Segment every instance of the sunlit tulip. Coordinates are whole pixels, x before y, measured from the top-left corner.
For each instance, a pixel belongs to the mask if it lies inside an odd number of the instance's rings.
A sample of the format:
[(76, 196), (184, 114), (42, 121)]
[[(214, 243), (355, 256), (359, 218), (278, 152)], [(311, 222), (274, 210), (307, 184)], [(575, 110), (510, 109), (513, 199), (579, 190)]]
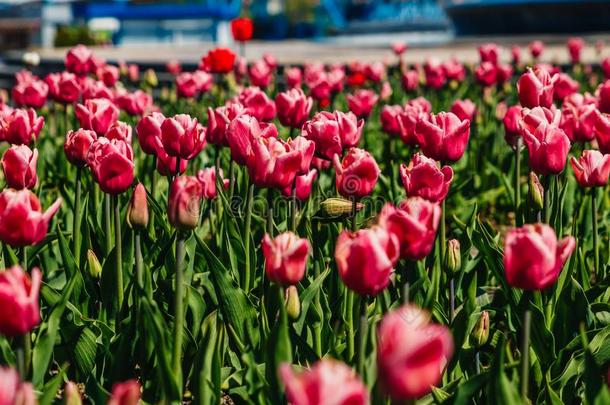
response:
[(248, 76), (252, 85), (257, 87), (264, 88), (268, 87), (271, 83), (273, 79), (274, 70), (266, 63), (262, 60), (257, 60), (251, 64), (248, 68)]
[(383, 131), (388, 134), (394, 136), (399, 135), (401, 132), (400, 124), (398, 120), (399, 115), (404, 111), (403, 107), (399, 105), (384, 105), (380, 113), (380, 120)]
[(282, 125), (292, 128), (301, 128), (304, 123), (308, 118), (313, 105), (313, 101), (311, 97), (307, 97), (300, 88), (294, 88), (283, 92), (278, 93), (275, 98), (275, 102), (278, 118)]
[(193, 118), (186, 114), (179, 114), (172, 117), (166, 118), (161, 125), (161, 142), (165, 151), (171, 156), (178, 157), (182, 159), (191, 160), (200, 153), (205, 145), (206, 128), (200, 125), (195, 117)]
[(0, 271), (0, 304), (3, 310), (0, 316), (0, 334), (7, 336), (20, 336), (32, 330), (40, 323), (39, 296), (39, 292), (42, 278), (41, 273), (38, 268), (34, 268), (31, 272), (31, 277), (19, 266), (16, 265), (8, 269)]
[(372, 193), (381, 172), (374, 158), (368, 151), (357, 148), (350, 148), (342, 161), (337, 154), (333, 159), (336, 175), (335, 179), (337, 191), (344, 197), (362, 198)]
[(48, 86), (50, 96), (55, 100), (61, 103), (67, 104), (71, 104), (77, 101), (81, 94), (82, 89), (77, 76), (72, 73), (64, 72), (59, 73), (51, 73), (45, 78), (45, 82)]
[(284, 69), (284, 73), (286, 84), (288, 88), (292, 88), (301, 87), (302, 79), (302, 72), (300, 68), (295, 66), (296, 67), (289, 67)]
[(460, 120), (468, 120), (472, 123), (477, 109), (476, 104), (469, 99), (464, 99), (462, 100), (456, 100), (452, 105), (450, 111), (456, 115)]
[(134, 171), (133, 152), (131, 147), (126, 141), (118, 139), (110, 140), (104, 137), (100, 137), (92, 143), (87, 155), (87, 163), (91, 170), (94, 179), (99, 185), (101, 190), (106, 193), (115, 195), (124, 192), (132, 185), (134, 178)]
[(261, 245), (265, 261), (265, 271), (268, 278), (272, 281), (285, 286), (295, 285), (303, 278), (306, 268), (308, 255), (310, 254), (311, 248), (309, 241), (304, 238), (300, 238), (295, 234), (291, 232), (285, 232), (272, 239), (266, 233)]
[(149, 220), (149, 214), (146, 189), (142, 183), (137, 183), (133, 191), (130, 202), (128, 206), (127, 219), (128, 223), (133, 227), (146, 228)]
[(278, 134), (277, 129), (274, 124), (261, 123), (254, 117), (246, 114), (242, 114), (231, 121), (226, 133), (226, 139), (231, 151), (231, 156), (234, 161), (241, 165), (245, 165), (248, 161), (249, 157), (253, 150), (252, 145), (255, 140), (259, 138), (268, 138), (270, 137), (277, 138)]
[(374, 91), (366, 89), (358, 89), (355, 93), (346, 95), (347, 100), (350, 111), (354, 113), (358, 118), (367, 118), (370, 114), (375, 105), (378, 101), (379, 97)]
[[(299, 200), (303, 201), (307, 199), (311, 195), (312, 187), (313, 183), (317, 177), (317, 169), (311, 169), (310, 171), (304, 174), (296, 176), (294, 184), (295, 197)], [(292, 195), (293, 187), (289, 186), (282, 190), (283, 195), (288, 197)]]
[(19, 82), (13, 87), (12, 92), (13, 100), (17, 106), (24, 107), (41, 108), (46, 102), (49, 90), (47, 84), (43, 81), (36, 78), (34, 80), (30, 80), (23, 82)]
[(458, 82), (462, 82), (465, 78), (466, 74), (466, 71), (463, 64), (457, 60), (457, 59), (453, 58), (446, 61), (442, 63), (444, 73), (448, 81), (449, 80), (453, 80)]
[(147, 93), (141, 90), (137, 90), (132, 93), (125, 93), (118, 96), (116, 101), (119, 108), (120, 108), (132, 116), (140, 116), (144, 115), (150, 111), (152, 107), (152, 97)]
[(564, 130), (571, 142), (582, 142), (591, 141), (595, 135), (593, 127), (597, 118), (597, 111), (595, 103), (586, 99), (586, 97), (577, 92), (564, 100), (562, 107), (561, 114), (560, 128)]
[(443, 87), (446, 81), (446, 76), (442, 65), (437, 59), (431, 59), (426, 61), (424, 65), (424, 70), (426, 86), (430, 87), (434, 89), (439, 89)]
[(158, 148), (162, 147), (161, 138), (161, 126), (165, 119), (164, 115), (154, 111), (152, 114), (142, 117), (138, 122), (136, 128), (136, 132), (141, 149), (147, 154), (156, 155)]
[(22, 144), (29, 145), (32, 139), (37, 139), (44, 124), (44, 117), (38, 116), (33, 109), (14, 109), (0, 119), (0, 139), (14, 145), (20, 145)]
[(102, 136), (107, 132), (111, 125), (117, 121), (119, 112), (118, 108), (110, 101), (106, 99), (88, 99), (84, 104), (77, 104), (75, 108), (75, 113), (82, 128), (95, 131), (98, 136)]
[(553, 100), (553, 96), (554, 86), (559, 77), (556, 75), (551, 75), (547, 70), (539, 68), (533, 70), (530, 68), (520, 77), (517, 83), (517, 89), (521, 106), (526, 108), (543, 107), (551, 107)]
[(602, 187), (607, 184), (610, 173), (610, 155), (604, 155), (596, 150), (585, 150), (580, 158), (571, 157), (570, 160), (577, 182), (583, 187)]
[(229, 73), (233, 68), (235, 61), (236, 55), (230, 49), (226, 48), (216, 48), (209, 51), (206, 56), (202, 60), (202, 67), (207, 71), (213, 73), (217, 73), (222, 74)]
[(554, 84), (553, 91), (553, 96), (555, 100), (563, 100), (567, 97), (578, 92), (581, 85), (575, 80), (565, 73), (560, 73), (556, 75), (557, 78)]
[(245, 107), (246, 113), (255, 117), (261, 121), (272, 121), (276, 114), (276, 107), (274, 101), (269, 98), (264, 92), (257, 87), (249, 87), (242, 90), (236, 100)]
[(418, 153), (413, 156), (413, 158), (407, 167), (404, 163), (400, 168), (400, 174), (404, 188), (408, 197), (420, 197), (435, 202), (439, 202), (444, 200), (447, 194), (453, 178), (453, 171), (450, 166), (446, 166), (439, 168), (434, 160)]
[(68, 131), (64, 144), (64, 152), (69, 162), (77, 166), (84, 166), (87, 162), (87, 155), (92, 143), (98, 138), (95, 132), (91, 130), (78, 129), (77, 131)]
[(106, 86), (110, 87), (114, 86), (119, 79), (120, 75), (119, 68), (115, 66), (107, 64), (101, 67), (96, 70), (96, 74), (97, 78), (103, 82)]
[(306, 138), (312, 140), (315, 144), (315, 152), (317, 156), (332, 160), (335, 154), (342, 154), (343, 149), (357, 145), (361, 137), (364, 121), (359, 119), (352, 113), (344, 113), (336, 110), (334, 113), (326, 112), (322, 112), (316, 113), (312, 119), (304, 124), (301, 134)]
[(430, 120), (430, 115), (431, 105), (422, 99), (419, 102), (417, 98), (408, 102), (405, 106), (403, 112), (398, 115), (398, 122), (400, 129), (400, 137), (403, 142), (408, 145), (416, 145), (418, 141), (415, 133), (417, 124), (421, 120)]
[(414, 70), (408, 70), (401, 73), (401, 82), (402, 86), (405, 91), (412, 91), (418, 88), (420, 80), (420, 75), (418, 71)]
[(248, 156), (247, 167), (249, 176), (252, 182), (260, 187), (273, 188), (277, 188), (282, 189), (291, 185), (300, 169), (301, 165), (302, 151), (293, 149), (290, 144), (280, 139), (273, 137), (259, 137), (252, 140), (251, 146), (252, 150)]
[(93, 70), (94, 66), (92, 59), (93, 54), (91, 50), (84, 45), (79, 44), (68, 51), (65, 58), (65, 65), (67, 70), (71, 72), (81, 76), (85, 76)]
[(177, 229), (188, 230), (196, 228), (199, 223), (199, 215), (203, 189), (200, 181), (195, 176), (178, 176), (173, 181), (170, 188), (168, 200), (168, 218), (171, 225)]
[(228, 142), (226, 134), (230, 123), (237, 117), (246, 113), (245, 109), (240, 103), (234, 102), (230, 102), (223, 106), (214, 108), (208, 107), (208, 118), (206, 139), (212, 144), (222, 146), (228, 146)]
[(239, 17), (241, 18), (236, 18), (231, 21), (230, 25), (232, 36), (235, 41), (244, 42), (248, 41), (252, 38), (253, 32), (253, 23), (251, 19), (246, 17)]
[(418, 120), (415, 130), (415, 135), (423, 153), (429, 157), (442, 162), (454, 162), (460, 159), (464, 153), (467, 145), (470, 134), (470, 120), (460, 120), (455, 114), (442, 112), (436, 115), (431, 115), (430, 120)]
[(18, 189), (26, 188), (31, 189), (37, 184), (37, 175), (36, 170), (38, 155), (38, 149), (31, 150), (27, 145), (13, 145), (4, 154), (1, 162), (7, 187)]

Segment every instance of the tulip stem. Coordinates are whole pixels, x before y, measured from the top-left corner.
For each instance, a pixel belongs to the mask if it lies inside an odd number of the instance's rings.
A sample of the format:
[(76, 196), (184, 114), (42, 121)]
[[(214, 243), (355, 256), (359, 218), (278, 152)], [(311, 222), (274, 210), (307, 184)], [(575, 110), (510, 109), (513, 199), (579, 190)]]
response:
[(355, 197), (352, 197), (352, 203), (351, 222), (351, 231), (356, 233), (357, 229), (357, 223), (356, 219), (357, 215), (357, 201)]
[(27, 272), (28, 270), (28, 261), (27, 250), (27, 246), (23, 246), (21, 250), (21, 256), (22, 254), (21, 262), (23, 269), (23, 270)]
[(245, 263), (245, 272), (243, 285), (244, 291), (248, 292), (250, 290), (251, 270), (251, 254), (250, 249), (251, 229), (252, 209), (254, 189), (254, 183), (250, 183), (248, 189), (246, 204), (244, 234), (244, 241)]
[(551, 213), (550, 202), (551, 195), (550, 194), (551, 183), (552, 179), (552, 175), (546, 175), (544, 181), (545, 181), (544, 188), (544, 223), (549, 224), (550, 224)]
[(450, 281), (450, 318), (450, 324), (454, 324), (453, 323), (455, 316), (455, 279), (452, 275)]
[(24, 365), (22, 379), (24, 380), (28, 377), (30, 369), (32, 356), (31, 336), (30, 332), (26, 332), (23, 336), (23, 367)]
[(355, 293), (350, 290), (346, 288), (345, 290), (346, 296), (346, 308), (347, 328), (347, 332), (346, 336), (347, 340), (346, 344), (347, 348), (347, 360), (351, 362), (354, 357), (355, 350), (354, 331), (354, 315), (353, 311), (354, 303), (354, 297)]
[(361, 297), (360, 319), (360, 323), (358, 333), (358, 363), (357, 370), (360, 376), (364, 379), (365, 367), (365, 360), (367, 345), (368, 323), (368, 301), (366, 296)]
[(77, 268), (80, 268), (80, 253), (81, 245), (80, 222), (81, 201), (82, 185), (81, 179), (82, 173), (82, 169), (77, 166), (76, 182), (75, 201), (74, 205), (73, 222), (73, 247), (74, 257)]
[(143, 276), (143, 258), (141, 250), (141, 231), (137, 228), (135, 235), (135, 259), (136, 279), (138, 287), (142, 289), (144, 285)]
[(531, 311), (527, 308), (524, 314), (523, 325), (522, 339), (521, 362), (521, 395), (523, 400), (527, 400), (528, 393), (529, 371), (529, 343), (530, 339), (531, 319)]
[(296, 177), (294, 178), (291, 190), (291, 227), (291, 231), (296, 232), (297, 224), (297, 208), (296, 187)]
[(105, 193), (104, 196), (104, 223), (105, 241), (106, 255), (109, 255), (112, 246), (111, 225), (111, 206), (110, 208), (111, 203), (109, 194)]
[[(230, 185), (229, 192), (230, 200), (228, 201), (232, 202), (233, 200), (234, 193), (235, 187), (235, 167), (236, 165), (232, 158), (230, 159), (229, 174)], [(216, 174), (216, 176), (220, 176), (220, 174)], [(222, 179), (221, 181), (221, 186), (222, 184)]]
[(122, 257), (122, 244), (121, 221), (120, 208), (119, 195), (114, 195), (114, 214), (115, 236), (116, 280), (117, 310), (117, 324), (120, 319), (119, 316), (123, 302), (124, 295), (123, 284)]
[(273, 237), (273, 230), (274, 226), (273, 221), (274, 210), (273, 205), (273, 188), (268, 188), (267, 193), (267, 232), (272, 239)]
[(444, 198), (441, 204), (440, 234), (440, 263), (441, 263), (440, 267), (441, 272), (445, 264), (446, 246), (446, 203)]
[(175, 266), (175, 279), (174, 310), (174, 332), (173, 330), (174, 342), (172, 360), (172, 369), (175, 376), (179, 376), (181, 372), (181, 362), (183, 335), (184, 323), (184, 300), (184, 283), (183, 264), (185, 248), (185, 240), (183, 235), (179, 232), (177, 236)]
[(521, 199), (520, 178), (521, 154), (521, 137), (518, 137), (515, 150), (515, 175), (514, 184), (515, 222), (517, 226), (520, 224), (519, 213), (520, 203)]
[(601, 270), (599, 260), (599, 242), (597, 216), (597, 203), (596, 198), (597, 190), (594, 186), (591, 190), (591, 214), (592, 228), (593, 238), (594, 260), (594, 270), (600, 280), (604, 277)]

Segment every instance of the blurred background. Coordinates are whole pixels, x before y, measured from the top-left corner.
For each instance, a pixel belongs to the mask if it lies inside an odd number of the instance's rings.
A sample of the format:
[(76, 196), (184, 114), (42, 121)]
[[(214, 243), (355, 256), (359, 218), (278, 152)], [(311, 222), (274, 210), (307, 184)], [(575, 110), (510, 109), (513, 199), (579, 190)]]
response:
[(485, 36), (517, 36), (527, 34), (572, 34), (601, 33), (610, 31), (610, 0), (328, 0), (193, 0), (175, 1), (161, 0), (39, 1), (17, 0), (0, 0), (0, 50), (12, 49), (64, 47), (80, 43), (91, 45), (169, 44), (177, 45), (211, 43), (230, 44), (229, 21), (239, 15), (253, 18), (255, 29), (255, 39), (270, 41), (296, 39), (364, 46), (383, 46), (398, 40), (408, 42), (410, 46), (443, 44)]

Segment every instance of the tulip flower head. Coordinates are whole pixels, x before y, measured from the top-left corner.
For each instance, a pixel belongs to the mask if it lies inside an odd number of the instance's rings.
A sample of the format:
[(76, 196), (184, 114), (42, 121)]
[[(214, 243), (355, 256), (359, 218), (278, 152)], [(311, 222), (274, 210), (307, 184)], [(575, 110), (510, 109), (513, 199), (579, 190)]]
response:
[(571, 157), (570, 161), (577, 181), (582, 187), (602, 187), (607, 184), (610, 173), (610, 155), (604, 155), (600, 152), (596, 150), (585, 150), (580, 158)]
[(307, 239), (300, 238), (295, 234), (291, 232), (285, 232), (272, 239), (266, 233), (262, 242), (262, 249), (265, 260), (265, 271), (268, 278), (272, 281), (285, 286), (295, 285), (302, 279), (305, 273), (307, 263), (307, 259), (311, 251), (311, 245)]
[(352, 197), (358, 199), (371, 194), (378, 180), (381, 171), (372, 155), (368, 151), (357, 148), (350, 148), (344, 158), (340, 160), (338, 155), (335, 154), (334, 163), (336, 174), (336, 184), (337, 190), (343, 197)]
[(27, 145), (14, 145), (7, 150), (3, 156), (1, 162), (7, 186), (16, 189), (21, 189), (26, 188), (31, 189), (37, 184), (37, 175), (36, 170), (38, 154), (38, 149), (31, 150)]
[(434, 160), (418, 153), (416, 153), (408, 166), (403, 164), (400, 168), (400, 173), (403, 185), (408, 197), (413, 197), (418, 196), (433, 202), (440, 202), (444, 200), (447, 194), (453, 178), (453, 171), (450, 166), (446, 166), (439, 168)]
[(95, 181), (99, 184), (101, 190), (106, 193), (114, 195), (119, 194), (125, 191), (132, 185), (134, 178), (134, 171), (133, 152), (131, 147), (125, 140), (117, 139), (110, 140), (102, 136), (93, 142), (87, 154), (87, 163), (91, 170)]
[(453, 113), (440, 112), (439, 114), (430, 116), (430, 120), (419, 120), (416, 125), (415, 132), (415, 136), (419, 144), (424, 155), (441, 162), (454, 162), (460, 159), (464, 153), (470, 136), (470, 120), (462, 120)]

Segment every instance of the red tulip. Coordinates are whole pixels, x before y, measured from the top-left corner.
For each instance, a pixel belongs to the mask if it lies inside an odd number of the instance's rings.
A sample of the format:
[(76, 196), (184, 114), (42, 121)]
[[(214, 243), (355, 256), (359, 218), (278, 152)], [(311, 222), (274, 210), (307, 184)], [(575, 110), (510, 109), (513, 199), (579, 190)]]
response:
[(216, 48), (209, 51), (207, 55), (202, 59), (202, 64), (205, 70), (212, 73), (226, 74), (232, 71), (235, 61), (236, 56), (230, 49), (226, 48)]
[(230, 24), (233, 38), (235, 41), (244, 42), (248, 41), (252, 38), (253, 32), (253, 23), (251, 19), (244, 17), (233, 19)]
[(343, 149), (357, 145), (360, 139), (364, 122), (363, 120), (358, 120), (354, 114), (350, 112), (348, 114), (338, 111), (332, 113), (323, 111), (315, 114), (314, 117), (303, 125), (302, 134), (305, 138), (312, 140), (315, 144), (315, 152), (317, 156), (332, 160), (335, 154), (342, 154)]
[(498, 66), (490, 62), (483, 62), (478, 65), (475, 71), (475, 76), (477, 80), (481, 85), (486, 86), (491, 86), (496, 84), (499, 82), (498, 77)]
[(259, 187), (276, 188), (282, 189), (292, 184), (300, 168), (303, 151), (294, 149), (291, 144), (274, 137), (257, 137), (252, 140), (251, 148), (251, 152), (248, 156), (247, 167), (250, 178), (253, 183)]
[(336, 186), (337, 190), (342, 196), (347, 197), (361, 198), (371, 194), (376, 184), (380, 174), (380, 170), (374, 158), (368, 151), (353, 147), (348, 150), (342, 161), (340, 161), (339, 156), (335, 154), (334, 163), (336, 174)]
[[(210, 167), (202, 169), (197, 172), (197, 178), (200, 182), (202, 187), (202, 194), (203, 198), (210, 199), (215, 199), (217, 194), (216, 183), (216, 172), (215, 167)], [(230, 183), (229, 179), (223, 179), (222, 176), (223, 174), (221, 169), (220, 172), (221, 179), (220, 181), (224, 188), (227, 189)]]
[(440, 382), (444, 370), (453, 353), (453, 341), (451, 333), (446, 326), (431, 323), (429, 313), (411, 304), (406, 304), (401, 307), (386, 314), (381, 321), (377, 334), (377, 360), (379, 381), (385, 392), (395, 400), (414, 399), (430, 393), (433, 387)]
[(69, 131), (64, 142), (64, 151), (69, 162), (77, 166), (84, 166), (87, 162), (87, 155), (90, 148), (93, 143), (98, 137), (94, 131), (82, 129), (79, 129), (75, 131)]
[(385, 289), (389, 283), (391, 274), (398, 258), (399, 250), (399, 244), (396, 236), (380, 226), (374, 226), (368, 229), (362, 229), (356, 232), (343, 231), (338, 237), (335, 248), (335, 258), (339, 275), (346, 286), (350, 289), (362, 296), (375, 296)]
[(267, 138), (271, 137), (276, 138), (278, 137), (277, 129), (274, 124), (261, 123), (254, 117), (243, 113), (231, 121), (227, 130), (226, 135), (227, 142), (230, 148), (232, 159), (237, 163), (244, 166), (248, 161), (249, 157), (252, 152), (252, 145), (255, 140), (259, 138)]
[(508, 144), (512, 147), (516, 147), (517, 141), (520, 135), (519, 130), (519, 123), (521, 116), (522, 106), (516, 105), (508, 108), (505, 115), (504, 114), (503, 123), (505, 131), (505, 139)]
[(164, 150), (171, 156), (182, 158), (180, 159), (190, 160), (200, 153), (205, 145), (206, 128), (200, 125), (195, 117), (193, 118), (186, 114), (179, 114), (172, 117), (166, 118), (161, 125), (161, 140)]
[(544, 49), (544, 45), (542, 41), (538, 40), (533, 40), (529, 45), (529, 49), (531, 54), (534, 59), (538, 59), (542, 53)]
[(539, 223), (534, 225), (528, 224), (522, 227), (509, 230), (506, 235), (504, 247), (504, 267), (507, 282), (510, 286), (527, 290), (542, 290), (553, 284), (557, 279), (565, 263), (575, 247), (575, 240), (571, 235), (558, 241), (554, 230), (548, 225)]
[(307, 259), (311, 251), (311, 246), (308, 240), (304, 238), (300, 238), (295, 234), (291, 232), (285, 232), (272, 239), (265, 233), (261, 246), (265, 260), (265, 271), (268, 278), (274, 282), (285, 286), (296, 285), (304, 276), (307, 264)]
[(307, 139), (302, 136), (297, 136), (296, 138), (287, 140), (287, 144), (291, 150), (298, 151), (300, 155), (300, 163), (299, 168), (297, 172), (298, 175), (303, 175), (309, 172), (315, 148), (315, 145), (313, 141)]
[(36, 79), (23, 82), (19, 82), (13, 87), (12, 92), (13, 100), (17, 106), (24, 107), (41, 108), (46, 102), (49, 91), (48, 85), (44, 81)]
[(431, 106), (428, 101), (420, 97), (416, 99), (411, 100), (405, 105), (404, 110), (398, 117), (398, 122), (400, 129), (400, 137), (403, 142), (408, 145), (416, 145), (417, 143), (415, 132), (417, 124), (420, 120), (430, 120), (430, 114)]
[(80, 76), (85, 76), (93, 70), (94, 66), (92, 59), (93, 54), (91, 50), (84, 45), (79, 44), (68, 51), (65, 58), (65, 65), (67, 70)]
[(301, 87), (302, 79), (302, 70), (298, 67), (289, 67), (284, 70), (284, 74), (286, 82), (287, 88), (292, 88)]
[(274, 101), (268, 98), (265, 92), (264, 92), (257, 87), (248, 87), (241, 91), (236, 100), (245, 107), (247, 113), (255, 117), (260, 121), (271, 121), (275, 117), (276, 109)]
[(139, 405), (141, 396), (141, 391), (140, 384), (135, 380), (130, 380), (123, 382), (119, 383), (115, 383), (112, 388), (110, 399), (108, 401), (107, 405)]
[(203, 194), (203, 190), (201, 182), (195, 176), (178, 176), (173, 181), (170, 188), (168, 200), (168, 216), (170, 224), (177, 229), (188, 230), (196, 228), (199, 222), (199, 214), (201, 201)]
[(553, 93), (554, 99), (559, 100), (563, 100), (568, 96), (579, 92), (580, 84), (565, 73), (560, 73), (556, 75), (557, 78), (554, 84)]
[(132, 143), (132, 127), (128, 124), (124, 122), (120, 121), (116, 121), (108, 130), (104, 136), (110, 140), (117, 139), (122, 140), (131, 145)]
[(403, 72), (402, 71), (401, 80), (402, 86), (405, 91), (412, 91), (418, 88), (420, 79), (420, 75), (418, 71), (414, 70), (408, 70)]
[(83, 104), (77, 104), (75, 110), (76, 117), (77, 117), (82, 128), (95, 131), (98, 136), (102, 136), (107, 132), (111, 125), (117, 121), (119, 112), (118, 108), (110, 101), (106, 99), (88, 99), (83, 106)]
[(6, 336), (19, 336), (31, 331), (40, 323), (39, 294), (42, 276), (38, 268), (34, 268), (31, 272), (32, 278), (23, 270), (17, 265), (0, 272), (0, 306), (4, 309), (0, 315), (0, 333)]
[(454, 114), (450, 112), (448, 113), (442, 112), (438, 114), (430, 116), (430, 120), (419, 120), (416, 125), (415, 132), (415, 136), (424, 154), (429, 157), (442, 162), (454, 162), (460, 159), (464, 153), (467, 145), (470, 133), (470, 120), (461, 120)]
[(139, 121), (136, 127), (136, 131), (141, 149), (147, 154), (156, 155), (158, 148), (162, 147), (161, 138), (161, 126), (165, 119), (164, 115), (158, 112), (154, 112), (149, 115), (142, 117)]
[(512, 60), (513, 64), (517, 65), (520, 63), (521, 57), (521, 49), (519, 46), (515, 45), (511, 47), (511, 52)]
[(570, 161), (577, 181), (582, 187), (602, 187), (606, 185), (610, 172), (610, 155), (605, 155), (596, 150), (584, 150), (582, 156), (579, 158), (571, 157)]
[(117, 97), (117, 104), (119, 108), (120, 108), (132, 116), (141, 116), (145, 114), (151, 110), (152, 106), (152, 97), (147, 93), (141, 90), (137, 90), (132, 93), (125, 93)]
[(610, 80), (608, 80), (603, 83), (597, 88), (596, 94), (598, 98), (598, 106), (599, 110), (603, 113), (610, 113)]
[(551, 174), (557, 174), (563, 171), (570, 148), (570, 141), (564, 131), (558, 127), (558, 122), (560, 115), (559, 111), (555, 113), (542, 107), (537, 107), (531, 110), (523, 109), (520, 124), (520, 132), (528, 149), (530, 167), (535, 173), (544, 175)]
[[(303, 201), (310, 197), (313, 183), (317, 177), (317, 169), (311, 169), (310, 171), (304, 174), (296, 176), (294, 184), (295, 192), (295, 196), (298, 200)], [(282, 190), (283, 196), (290, 197), (292, 194), (292, 186), (288, 186)]]
[(20, 189), (27, 188), (31, 189), (37, 184), (36, 164), (37, 165), (38, 152), (37, 148), (32, 151), (27, 145), (14, 145), (5, 152), (2, 161), (2, 166), (7, 186), (16, 189)]
[(554, 86), (559, 77), (556, 75), (551, 76), (551, 75), (547, 70), (538, 68), (534, 71), (531, 68), (518, 79), (517, 88), (520, 102), (522, 107), (531, 108), (538, 107), (538, 106), (547, 108), (551, 106), (553, 101), (553, 96)]
[(370, 114), (375, 105), (378, 101), (379, 97), (374, 91), (366, 89), (359, 89), (355, 93), (346, 95), (347, 100), (350, 111), (354, 113), (358, 118), (367, 118)]
[(384, 105), (380, 113), (380, 119), (382, 128), (384, 132), (388, 134), (393, 136), (400, 135), (401, 131), (399, 120), (399, 115), (403, 113), (404, 111), (403, 107), (399, 105)]
[(308, 370), (295, 374), (291, 365), (285, 363), (280, 365), (279, 370), (280, 377), (285, 387), (287, 400), (292, 405), (365, 405), (369, 403), (368, 390), (352, 369), (339, 361), (328, 359), (323, 359), (318, 361)]
[(498, 46), (494, 43), (489, 43), (479, 46), (478, 51), (480, 56), (481, 62), (489, 62), (495, 65), (498, 63)]
[(265, 88), (271, 84), (273, 77), (274, 70), (263, 60), (259, 60), (254, 62), (249, 66), (248, 70), (248, 74), (250, 81), (253, 85), (258, 87)]
[(606, 57), (601, 61), (600, 66), (604, 75), (605, 79), (610, 79), (610, 57)]
[(278, 118), (282, 125), (292, 128), (301, 128), (304, 123), (308, 118), (313, 104), (313, 101), (311, 97), (307, 97), (300, 88), (294, 88), (284, 92), (278, 93), (275, 99), (275, 103), (278, 114)]
[(576, 93), (565, 99), (563, 103), (560, 126), (572, 142), (582, 142), (591, 141), (595, 135), (593, 128), (597, 118), (597, 110), (595, 104), (587, 99), (582, 94)]
[(120, 75), (120, 72), (118, 67), (111, 65), (105, 65), (97, 69), (96, 74), (97, 78), (103, 82), (106, 86), (110, 87), (114, 86), (119, 79)]
[(468, 120), (472, 123), (477, 109), (476, 104), (469, 99), (464, 99), (462, 100), (456, 100), (451, 107), (450, 111), (456, 115), (460, 120)]
[(87, 156), (87, 164), (91, 169), (94, 179), (99, 185), (101, 190), (106, 193), (115, 195), (124, 192), (132, 185), (134, 178), (134, 171), (133, 152), (131, 146), (125, 141), (118, 139), (110, 140), (104, 137), (100, 137), (92, 143)]
[(447, 194), (453, 178), (453, 171), (450, 166), (446, 166), (439, 168), (434, 160), (426, 157), (418, 153), (416, 153), (408, 166), (401, 164), (400, 171), (402, 182), (408, 197), (421, 197), (433, 202), (439, 202), (444, 200)]
[(442, 65), (439, 61), (434, 59), (429, 59), (424, 65), (424, 70), (426, 81), (426, 85), (434, 89), (439, 89), (445, 85), (446, 79)]
[(26, 189), (20, 190), (5, 189), (0, 195), (0, 241), (4, 242), (12, 247), (18, 247), (34, 245), (42, 241), (46, 236), (49, 223), (61, 204), (61, 198), (56, 201), (43, 213), (41, 210), (41, 205), (37, 197), (30, 191)]
[(44, 124), (44, 117), (39, 117), (33, 109), (23, 110), (25, 109), (15, 109), (0, 119), (0, 139), (14, 145), (20, 145), (22, 144), (29, 145), (33, 138), (37, 139)]
[(567, 46), (570, 56), (572, 64), (576, 64), (580, 62), (581, 54), (582, 50), (584, 46), (584, 42), (582, 38), (577, 37), (573, 37), (568, 39)]
[(61, 103), (67, 104), (71, 104), (77, 101), (81, 94), (82, 89), (77, 77), (72, 73), (62, 72), (60, 73), (51, 73), (45, 78), (45, 82), (48, 86), (50, 96), (55, 100)]
[(454, 80), (458, 82), (462, 82), (465, 78), (466, 72), (463, 64), (457, 60), (457, 59), (453, 58), (446, 61), (442, 64), (443, 70), (447, 80)]

